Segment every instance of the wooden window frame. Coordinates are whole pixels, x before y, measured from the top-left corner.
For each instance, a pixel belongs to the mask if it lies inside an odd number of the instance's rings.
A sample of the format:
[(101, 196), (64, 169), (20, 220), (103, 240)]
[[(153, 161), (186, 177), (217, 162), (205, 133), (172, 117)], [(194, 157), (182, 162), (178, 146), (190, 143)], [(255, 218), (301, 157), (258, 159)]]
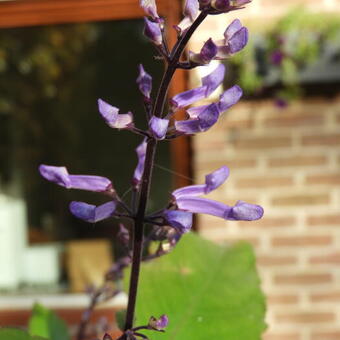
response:
[[(8, 28), (73, 23), (142, 18), (144, 14), (139, 5), (139, 0), (14, 0), (8, 1), (0, 2), (0, 28)], [(188, 185), (192, 176), (191, 159), (191, 145), (189, 137), (181, 137), (171, 142), (171, 158), (174, 171), (183, 176), (174, 176), (174, 187)], [(157, 0), (158, 11), (161, 15), (166, 16), (168, 28), (170, 43), (176, 42), (176, 34), (171, 26), (179, 21), (181, 12), (181, 0)], [(173, 84), (170, 89), (170, 94), (178, 93), (186, 89), (187, 81), (186, 75), (182, 70), (178, 70), (174, 78)]]

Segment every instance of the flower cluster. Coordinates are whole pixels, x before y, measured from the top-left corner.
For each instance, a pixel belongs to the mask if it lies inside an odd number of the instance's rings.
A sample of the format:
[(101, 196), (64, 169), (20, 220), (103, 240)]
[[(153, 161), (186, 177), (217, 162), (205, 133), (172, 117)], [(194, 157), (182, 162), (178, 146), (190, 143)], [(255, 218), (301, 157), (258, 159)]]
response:
[[(200, 106), (200, 101), (208, 99), (222, 83), (226, 73), (225, 65), (220, 64), (209, 74), (201, 79), (200, 86), (178, 94), (169, 99), (167, 107), (163, 110), (166, 95), (170, 80), (176, 69), (188, 69), (208, 64), (213, 60), (221, 60), (229, 57), (243, 49), (248, 42), (248, 31), (237, 18), (226, 28), (223, 39), (216, 41), (210, 39), (205, 42), (198, 53), (190, 52), (185, 57), (184, 52), (185, 45), (199, 24), (208, 15), (220, 14), (242, 8), (250, 0), (186, 0), (184, 7), (184, 18), (175, 28), (178, 34), (178, 41), (170, 52), (164, 33), (165, 21), (158, 13), (155, 0), (140, 0), (140, 4), (146, 13), (144, 34), (153, 44), (167, 66), (157, 97), (152, 97), (152, 76), (140, 64), (136, 81), (147, 113), (148, 120), (147, 129), (143, 130), (135, 125), (133, 112), (121, 113), (119, 109), (99, 98), (98, 102), (98, 111), (110, 128), (128, 130), (144, 137), (136, 148), (137, 165), (132, 176), (132, 192), (139, 204), (130, 206), (119, 196), (110, 180), (104, 177), (84, 175), (70, 175), (65, 167), (40, 165), (40, 173), (44, 178), (68, 189), (78, 189), (101, 193), (108, 198), (107, 202), (98, 206), (84, 202), (75, 201), (70, 203), (70, 211), (76, 217), (87, 222), (94, 223), (110, 218), (126, 218), (134, 221), (135, 225), (134, 230), (128, 230), (121, 223), (118, 238), (129, 251), (123, 261), (112, 267), (107, 277), (120, 279), (122, 270), (132, 262), (132, 274), (140, 268), (136, 265), (141, 259), (141, 251), (143, 244), (144, 224), (151, 225), (151, 233), (146, 239), (159, 241), (160, 245), (155, 254), (149, 254), (148, 259), (166, 254), (170, 248), (165, 249), (163, 245), (164, 240), (172, 249), (183, 234), (189, 232), (193, 222), (193, 214), (200, 213), (216, 216), (225, 220), (239, 220), (252, 221), (262, 217), (264, 211), (260, 206), (240, 201), (232, 206), (203, 197), (221, 186), (229, 177), (229, 169), (226, 165), (206, 175), (204, 184), (186, 186), (173, 191), (167, 205), (154, 213), (146, 214), (146, 210), (155, 150), (158, 141), (176, 138), (182, 135), (192, 135), (209, 130), (229, 108), (238, 102), (242, 95), (242, 90), (237, 84), (225, 90), (216, 101)], [(168, 317), (151, 318), (147, 326), (133, 327), (133, 317), (134, 303), (129, 301), (127, 320), (123, 339), (148, 338), (138, 331), (144, 329), (162, 331), (168, 324)], [(176, 119), (176, 112), (181, 109), (186, 110), (186, 118), (182, 120)], [(130, 292), (130, 299), (135, 299), (136, 292)], [(138, 233), (141, 237), (130, 237), (130, 233)], [(103, 339), (112, 339), (107, 333)], [(129, 247), (133, 242), (133, 252)]]

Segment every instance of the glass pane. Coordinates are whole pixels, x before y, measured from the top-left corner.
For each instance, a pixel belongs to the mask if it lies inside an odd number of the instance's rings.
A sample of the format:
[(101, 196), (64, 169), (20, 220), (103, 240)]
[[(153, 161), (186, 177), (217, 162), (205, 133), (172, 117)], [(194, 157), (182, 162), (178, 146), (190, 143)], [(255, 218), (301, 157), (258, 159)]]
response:
[[(137, 126), (145, 127), (145, 116), (140, 95), (135, 84), (138, 64), (143, 63), (147, 71), (153, 75), (156, 84), (159, 80), (163, 67), (161, 61), (155, 63), (153, 47), (142, 37), (143, 20), (120, 21), (98, 23), (10, 29), (0, 30), (0, 195), (22, 197), (27, 204), (28, 226), (33, 230), (44, 231), (47, 238), (54, 240), (112, 235), (112, 225), (115, 221), (102, 222), (94, 227), (73, 218), (68, 211), (68, 205), (71, 200), (82, 200), (94, 204), (106, 201), (97, 194), (75, 191), (69, 191), (47, 182), (38, 175), (38, 164), (66, 165), (71, 174), (94, 174), (108, 177), (112, 180), (117, 191), (122, 194), (128, 190), (136, 162), (135, 148), (142, 139), (128, 132), (110, 129), (101, 118), (97, 109), (97, 99), (101, 98), (124, 111), (133, 111)], [(156, 168), (153, 186), (154, 196), (149, 209), (157, 208), (169, 199), (161, 194), (170, 191), (170, 174)], [(157, 162), (160, 166), (169, 168), (169, 143), (162, 143)], [(129, 199), (129, 192), (124, 198)]]

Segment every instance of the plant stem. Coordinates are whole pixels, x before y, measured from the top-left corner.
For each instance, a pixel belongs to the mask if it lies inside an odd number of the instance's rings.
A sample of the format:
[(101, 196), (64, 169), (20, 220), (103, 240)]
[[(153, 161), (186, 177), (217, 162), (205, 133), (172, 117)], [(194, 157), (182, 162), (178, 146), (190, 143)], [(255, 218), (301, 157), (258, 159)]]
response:
[[(134, 320), (136, 302), (137, 296), (140, 268), (142, 257), (145, 213), (149, 196), (153, 168), (157, 144), (157, 140), (150, 138), (147, 142), (146, 156), (143, 174), (141, 184), (140, 194), (137, 213), (135, 219), (133, 242), (133, 254), (131, 271), (127, 312), (124, 330), (132, 329)], [(178, 66), (179, 60), (185, 48), (187, 43), (194, 32), (207, 15), (205, 12), (201, 12), (195, 21), (183, 36), (178, 41), (172, 50), (170, 59), (162, 80), (159, 89), (153, 111), (153, 116), (161, 117), (164, 109), (164, 106), (168, 90), (171, 80)]]

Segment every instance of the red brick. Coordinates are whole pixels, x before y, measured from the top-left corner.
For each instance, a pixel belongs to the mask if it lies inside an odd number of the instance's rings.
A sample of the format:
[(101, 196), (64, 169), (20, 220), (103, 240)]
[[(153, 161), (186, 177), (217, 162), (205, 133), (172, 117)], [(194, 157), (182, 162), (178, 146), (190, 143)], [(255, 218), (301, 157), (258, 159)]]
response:
[(275, 187), (288, 186), (293, 185), (293, 178), (288, 176), (282, 177), (283, 176), (278, 177), (262, 176), (263, 177), (258, 177), (244, 178), (236, 180), (236, 187), (241, 188), (254, 188)]
[(308, 285), (323, 284), (327, 284), (332, 282), (332, 275), (329, 273), (321, 273), (317, 274), (313, 273), (310, 274), (306, 273), (303, 273), (299, 274), (281, 274), (277, 275), (274, 277), (274, 281), (276, 284), (285, 285), (303, 285), (301, 286)]
[(214, 169), (218, 169), (220, 167), (224, 165), (227, 165), (231, 170), (234, 168), (252, 168), (256, 167), (257, 161), (256, 159), (234, 159), (230, 160), (222, 159), (218, 160), (216, 159), (210, 160), (212, 159), (204, 159), (201, 155), (199, 160), (196, 161), (200, 169), (207, 169), (207, 171), (210, 171)]
[(330, 200), (328, 192), (324, 194), (313, 194), (315, 195), (309, 194), (299, 194), (287, 196), (280, 196), (274, 197), (271, 201), (274, 206), (293, 206), (314, 205), (325, 204), (329, 203)]
[(338, 304), (340, 301), (340, 291), (330, 291), (332, 292), (319, 293), (311, 294), (310, 297), (310, 301), (314, 303), (321, 302), (325, 302), (329, 303), (329, 302)]
[(326, 323), (330, 322), (335, 321), (335, 317), (336, 318), (334, 313), (324, 312), (303, 312), (295, 313), (297, 312), (294, 312), (290, 313), (280, 313), (276, 315), (276, 318), (278, 322), (282, 322), (292, 324), (296, 323), (300, 324), (311, 323), (315, 324), (320, 323)]
[(296, 167), (313, 166), (322, 165), (326, 163), (327, 159), (325, 156), (293, 156), (295, 157), (291, 157), (269, 158), (268, 163), (269, 167)]
[(271, 332), (263, 335), (262, 340), (301, 340), (301, 335), (298, 333), (292, 332), (294, 333), (289, 332), (285, 332), (277, 333)]
[(241, 138), (234, 143), (235, 148), (245, 150), (264, 149), (268, 149), (286, 147), (290, 147), (291, 145), (291, 139), (288, 137), (255, 137), (251, 138)]
[(302, 145), (307, 146), (327, 146), (340, 145), (340, 134), (321, 134), (317, 135), (311, 135), (302, 137)]
[(253, 220), (250, 224), (248, 221), (241, 221), (237, 223), (242, 227), (259, 228), (273, 228), (290, 227), (295, 225), (296, 223), (296, 218), (292, 216), (276, 217), (269, 217), (265, 215), (260, 220), (254, 221)]
[(307, 224), (310, 226), (327, 225), (331, 225), (340, 226), (340, 214), (334, 214), (330, 215), (327, 215), (311, 216), (307, 218)]
[(340, 264), (340, 252), (336, 252), (331, 254), (319, 256), (312, 256), (309, 260), (310, 263), (313, 264)]
[(315, 235), (311, 236), (305, 235), (298, 235), (300, 236), (295, 235), (295, 236), (273, 237), (271, 241), (272, 246), (275, 247), (282, 247), (280, 246), (287, 247), (315, 246), (327, 246), (331, 244), (333, 240), (332, 236), (328, 235)]
[(336, 173), (338, 174), (331, 174), (313, 175), (307, 176), (305, 183), (310, 185), (315, 184), (337, 185), (339, 185), (340, 183), (340, 174)]
[(301, 113), (299, 114), (291, 114), (283, 115), (278, 117), (266, 119), (264, 122), (264, 126), (267, 127), (280, 127), (278, 128), (287, 127), (291, 128), (293, 127), (295, 128), (303, 126), (303, 127), (308, 126), (313, 126), (317, 125), (319, 126), (324, 123), (324, 118), (322, 115), (318, 114), (309, 114)]
[(267, 303), (270, 305), (286, 305), (297, 304), (299, 301), (299, 296), (294, 294), (283, 294), (279, 295), (268, 295), (267, 298)]
[(340, 338), (340, 330), (331, 330), (327, 331), (317, 331), (312, 333), (311, 336), (311, 340), (339, 340)]
[(257, 257), (257, 264), (260, 266), (275, 266), (292, 265), (297, 263), (297, 258), (294, 256), (282, 256), (266, 255), (262, 255)]

